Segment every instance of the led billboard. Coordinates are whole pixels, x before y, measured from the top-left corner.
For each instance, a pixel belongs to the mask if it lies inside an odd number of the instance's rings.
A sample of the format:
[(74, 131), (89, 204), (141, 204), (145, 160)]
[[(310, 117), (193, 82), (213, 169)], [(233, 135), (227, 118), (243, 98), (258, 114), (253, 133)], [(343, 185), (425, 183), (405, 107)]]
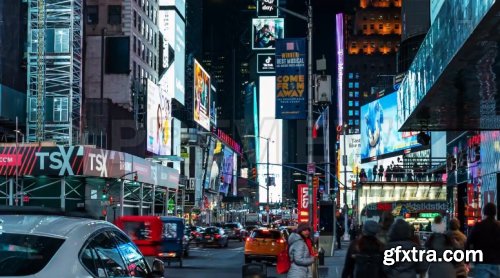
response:
[[(345, 180), (349, 188), (352, 183), (356, 181), (356, 176), (359, 170), (360, 172), (361, 158), (360, 154), (361, 150), (361, 137), (358, 133), (357, 135), (350, 135), (340, 136), (340, 143), (338, 152), (340, 153), (341, 157), (344, 155), (344, 139), (345, 141), (345, 150), (347, 157), (347, 165), (344, 172), (344, 168), (341, 161), (340, 165), (337, 167), (340, 167), (340, 171), (342, 174), (340, 182), (344, 183)], [(346, 175), (346, 177), (343, 176)]]
[(306, 64), (306, 38), (297, 38), (295, 39), (281, 39), (277, 41), (276, 50), (276, 89), (276, 119), (307, 119), (307, 106), (306, 97), (307, 99), (306, 82), (307, 71)]
[(413, 132), (398, 132), (398, 128), (400, 124), (397, 111), (397, 93), (392, 93), (369, 103), (361, 107), (361, 160), (373, 160), (388, 154), (420, 146), (417, 140), (417, 133)]
[(194, 117), (194, 121), (208, 131), (210, 130), (210, 102), (211, 84), (210, 77), (206, 71), (203, 68), (198, 61), (194, 60), (194, 103), (193, 101), (194, 106), (193, 111)]
[(185, 63), (185, 24), (179, 15), (175, 10), (164, 9), (160, 9), (159, 13), (158, 24), (160, 32), (163, 34), (162, 51), (162, 57), (159, 58), (162, 62), (160, 73), (165, 68), (165, 72), (159, 79), (167, 78), (162, 86), (165, 86), (169, 93), (182, 104), (184, 104), (185, 98), (184, 73)]
[(344, 27), (343, 14), (336, 14), (336, 39), (337, 61), (337, 94), (338, 116), (338, 125), (343, 125), (343, 99), (344, 65), (344, 35), (343, 31)]
[(257, 1), (257, 16), (260, 17), (277, 17), (278, 15), (278, 10), (277, 6), (279, 5), (279, 1), (277, 0), (265, 0), (263, 1)]
[(253, 40), (252, 49), (257, 50), (275, 49), (275, 44), (277, 39), (284, 39), (284, 18), (253, 18), (252, 21), (252, 42)]
[(170, 155), (172, 146), (171, 125), (171, 99), (168, 93), (150, 80), (148, 80), (147, 85), (147, 151), (157, 155)]
[[(274, 180), (275, 186), (270, 186), (270, 203), (281, 202), (282, 186), (282, 165), (282, 155), (283, 151), (282, 146), (283, 138), (283, 120), (279, 120), (275, 118), (276, 86), (276, 77), (272, 76), (261, 76), (259, 79), (259, 121), (258, 126), (259, 130), (258, 135), (262, 138), (269, 138), (269, 150), (267, 148), (267, 140), (263, 139), (257, 139), (257, 148), (258, 176), (258, 181), (260, 185), (266, 185), (267, 169), (266, 165), (267, 161), (267, 151), (269, 151), (269, 171), (270, 175)], [(259, 201), (266, 204), (266, 189), (259, 187)]]
[(159, 0), (159, 6), (175, 6), (175, 7), (182, 17), (185, 17), (186, 5), (186, 0)]

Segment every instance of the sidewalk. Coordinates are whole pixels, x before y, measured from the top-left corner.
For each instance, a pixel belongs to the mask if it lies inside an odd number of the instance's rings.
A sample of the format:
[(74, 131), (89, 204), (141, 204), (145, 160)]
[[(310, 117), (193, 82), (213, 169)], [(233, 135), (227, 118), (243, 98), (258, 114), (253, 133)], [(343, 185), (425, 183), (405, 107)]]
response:
[(334, 250), (334, 257), (325, 257), (325, 265), (319, 267), (319, 274), (320, 278), (327, 277), (341, 277), (347, 251), (347, 249), (350, 243), (349, 241), (341, 241), (342, 249), (339, 250), (337, 249)]

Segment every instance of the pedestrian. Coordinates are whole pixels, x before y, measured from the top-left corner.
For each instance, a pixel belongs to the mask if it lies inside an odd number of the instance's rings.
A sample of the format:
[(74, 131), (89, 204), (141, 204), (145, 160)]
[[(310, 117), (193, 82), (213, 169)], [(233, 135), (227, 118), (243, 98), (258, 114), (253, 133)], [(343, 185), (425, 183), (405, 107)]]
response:
[[(386, 245), (384, 255), (384, 260), (389, 257), (394, 258), (395, 247), (405, 251), (412, 250), (422, 250), (421, 246), (417, 245), (412, 239), (412, 231), (410, 225), (402, 219), (397, 219), (390, 228), (389, 233), (389, 243)], [(406, 261), (408, 260), (400, 261), (394, 260), (394, 264), (390, 265), (384, 265), (383, 268), (387, 278), (416, 278), (418, 274), (421, 278), (425, 277), (425, 273), (428, 266), (427, 262)], [(390, 256), (391, 253), (394, 256)]]
[(393, 170), (393, 168), (394, 170), (393, 165), (389, 165), (386, 170), (386, 180), (387, 182), (391, 182), (392, 180)]
[(377, 222), (368, 219), (363, 226), (362, 235), (350, 244), (346, 257), (342, 274), (342, 278), (362, 278), (366, 277), (375, 278), (385, 277), (385, 274), (382, 269), (384, 245), (376, 237), (377, 234), (380, 228)]
[(386, 211), (382, 213), (379, 223), (380, 227), (380, 229), (376, 236), (378, 240), (384, 244), (384, 245), (388, 243), (389, 239), (389, 231), (391, 226), (394, 222), (394, 217), (391, 211)]
[[(449, 221), (449, 229), (447, 234), (450, 239), (456, 250), (465, 250), (465, 246), (467, 238), (460, 230), (460, 223), (458, 219), (454, 218)], [(456, 262), (455, 267), (457, 278), (466, 278), (468, 275), (468, 269), (465, 262)]]
[[(425, 244), (425, 247), (430, 250), (434, 250), (436, 253), (438, 258), (442, 258), (446, 251), (453, 251), (454, 247), (450, 238), (446, 234), (446, 225), (442, 218), (443, 217), (439, 215), (435, 217), (433, 222), (431, 226), (432, 233), (431, 235)], [(456, 278), (456, 272), (455, 267), (452, 262), (431, 262), (428, 271), (428, 278)]]
[(307, 223), (300, 223), (297, 228), (296, 233), (292, 233), (289, 238), (288, 242), (289, 246), (289, 254), (291, 265), (287, 275), (288, 278), (307, 278), (310, 274), (310, 267), (314, 262), (317, 256), (316, 254), (312, 254), (307, 244), (307, 239), (310, 239), (311, 228), (309, 227)]
[(361, 182), (365, 182), (369, 180), (368, 179), (367, 175), (365, 171), (365, 169), (361, 169), (360, 174), (359, 173), (360, 180)]
[(384, 169), (383, 165), (380, 165), (379, 170), (378, 168), (378, 173), (379, 181), (383, 181)]
[(377, 176), (377, 165), (374, 165), (372, 172), (373, 170), (373, 180), (375, 183)]
[(466, 249), (481, 250), (483, 254), (483, 262), (475, 262), (473, 270), (473, 277), (478, 278), (495, 278), (500, 277), (500, 221), (495, 220), (495, 217), (498, 211), (494, 203), (488, 203), (484, 206), (483, 211), (484, 219), (473, 227), (466, 243)]

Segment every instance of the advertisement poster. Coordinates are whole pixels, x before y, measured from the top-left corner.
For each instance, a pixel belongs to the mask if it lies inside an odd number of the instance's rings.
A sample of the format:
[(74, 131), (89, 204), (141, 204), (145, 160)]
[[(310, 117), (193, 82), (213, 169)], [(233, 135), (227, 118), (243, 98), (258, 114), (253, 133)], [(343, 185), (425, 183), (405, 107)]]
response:
[(257, 16), (260, 17), (277, 17), (278, 15), (278, 10), (277, 6), (279, 5), (279, 1), (277, 0), (264, 0), (262, 1), (257, 1)]
[[(309, 201), (310, 203), (309, 196), (308, 185), (306, 184), (299, 184), (298, 187), (298, 207), (297, 205), (298, 213), (298, 221), (299, 223), (303, 222), (307, 223), (309, 220)], [(313, 223), (313, 230), (317, 232), (318, 223), (318, 219), (317, 206), (313, 206), (313, 213), (315, 217)], [(313, 190), (313, 200), (317, 200), (317, 187), (316, 190)]]
[[(344, 149), (344, 138), (346, 141), (346, 145), (347, 165), (345, 169), (346, 173), (344, 173), (344, 168), (341, 161), (339, 167), (342, 174), (340, 182), (344, 183), (346, 181), (348, 187), (351, 187), (352, 183), (357, 181), (357, 176), (361, 170), (361, 159), (360, 155), (361, 147), (361, 139), (360, 135), (347, 135), (343, 136), (340, 136), (340, 148), (338, 151), (342, 157)], [(344, 180), (344, 175), (347, 175)]]
[(172, 146), (171, 125), (171, 99), (165, 87), (161, 88), (148, 79), (147, 88), (147, 151), (157, 155), (170, 155)]
[(276, 40), (284, 38), (284, 18), (253, 18), (252, 21), (252, 29), (253, 43), (252, 47), (254, 50), (265, 49), (275, 49)]
[(184, 104), (185, 98), (185, 88), (184, 84), (185, 70), (185, 24), (179, 15), (175, 10), (164, 9), (160, 9), (158, 16), (158, 26), (163, 38), (161, 42), (160, 70), (161, 78), (166, 80), (160, 82), (172, 96), (182, 104)]
[(210, 98), (211, 84), (210, 77), (208, 74), (199, 63), (198, 61), (194, 60), (194, 121), (208, 131), (210, 130)]
[(215, 86), (213, 85), (211, 85), (210, 104), (210, 120), (211, 126), (216, 127), (217, 125), (217, 118), (216, 101), (216, 97), (217, 91)]
[(418, 132), (398, 132), (399, 122), (397, 108), (397, 94), (393, 93), (371, 102), (361, 107), (361, 160), (370, 160), (388, 154), (420, 146), (417, 140), (417, 136)]
[(306, 119), (307, 115), (306, 99), (307, 95), (306, 88), (306, 77), (307, 73), (306, 62), (306, 42), (305, 38), (299, 38), (297, 39), (288, 39), (278, 40), (276, 51), (276, 119)]
[(230, 187), (232, 191), (232, 177), (233, 173), (234, 153), (230, 148), (226, 147), (224, 147), (223, 154), (224, 154), (222, 166), (222, 173), (223, 181), (220, 188), (219, 192), (224, 194), (227, 195), (229, 191)]
[(275, 53), (270, 53), (268, 54), (257, 54), (257, 73), (275, 73)]

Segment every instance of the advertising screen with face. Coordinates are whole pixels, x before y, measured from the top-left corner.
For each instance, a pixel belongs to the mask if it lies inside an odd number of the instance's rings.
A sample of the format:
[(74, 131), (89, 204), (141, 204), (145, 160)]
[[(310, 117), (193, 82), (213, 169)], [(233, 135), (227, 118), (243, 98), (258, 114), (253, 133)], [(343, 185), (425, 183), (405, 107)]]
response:
[(163, 86), (161, 90), (159, 86), (148, 80), (147, 87), (147, 151), (159, 155), (170, 155), (172, 146), (171, 125), (171, 98)]
[(284, 18), (255, 18), (252, 20), (253, 50), (264, 49), (275, 49), (275, 44), (277, 39), (284, 39)]
[(361, 107), (361, 160), (369, 159), (415, 147), (420, 146), (417, 140), (417, 136), (418, 132), (398, 132), (399, 122), (397, 108), (397, 94), (392, 93), (383, 97), (373, 101)]
[(194, 112), (194, 121), (196, 122), (206, 130), (210, 130), (210, 98), (211, 84), (210, 77), (208, 74), (199, 63), (196, 59), (194, 62)]

